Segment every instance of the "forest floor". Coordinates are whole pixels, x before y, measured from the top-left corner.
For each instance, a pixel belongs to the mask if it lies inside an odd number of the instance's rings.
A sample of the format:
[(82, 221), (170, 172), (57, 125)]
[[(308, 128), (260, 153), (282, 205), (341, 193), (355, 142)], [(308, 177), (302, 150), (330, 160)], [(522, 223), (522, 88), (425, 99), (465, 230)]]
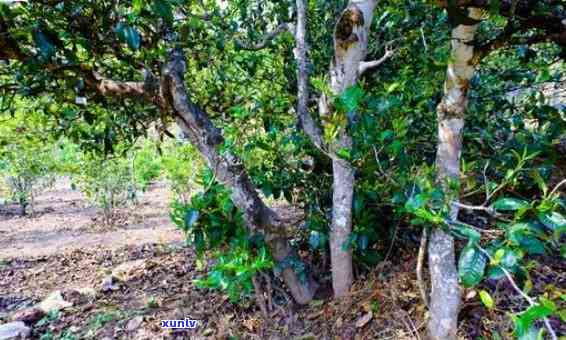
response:
[[(183, 236), (168, 219), (168, 194), (164, 183), (153, 184), (135, 209), (125, 209), (116, 228), (99, 227), (99, 217), (78, 192), (70, 189), (69, 183), (63, 181), (37, 198), (36, 217), (19, 217), (15, 215), (16, 207), (6, 207), (0, 213), (0, 325), (16, 319), (24, 320), (31, 329), (31, 339), (50, 339), (235, 339), (424, 339), (426, 309), (418, 292), (415, 271), (418, 242), (394, 247), (388, 258), (369, 272), (359, 273), (350, 297), (340, 301), (331, 300), (328, 273), (317, 272), (321, 287), (315, 300), (306, 306), (294, 306), (273, 276), (271, 282), (274, 288), (269, 316), (265, 318), (253, 299), (245, 299), (239, 304), (230, 303), (227, 296), (221, 292), (198, 289), (192, 281), (205, 273), (191, 248), (183, 246)], [(461, 338), (475, 339), (482, 335), (490, 335), (497, 329), (504, 339), (510, 328), (509, 318), (505, 314), (486, 311), (472, 292), (465, 292), (462, 312)], [(186, 318), (200, 320), (196, 329), (172, 331), (160, 328), (160, 320)], [(32, 315), (38, 303), (46, 300), (59, 307), (46, 315)], [(498, 285), (497, 302), (515, 299), (511, 288)], [(107, 279), (111, 273), (117, 280), (108, 285)], [(553, 265), (564, 269), (559, 262)], [(565, 282), (563, 276), (557, 282)]]

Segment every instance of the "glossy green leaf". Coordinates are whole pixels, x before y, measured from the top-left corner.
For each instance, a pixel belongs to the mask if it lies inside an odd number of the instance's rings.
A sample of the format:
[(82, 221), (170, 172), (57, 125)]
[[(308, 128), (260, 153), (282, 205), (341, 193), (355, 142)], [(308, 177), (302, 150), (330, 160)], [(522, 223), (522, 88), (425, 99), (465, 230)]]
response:
[(487, 262), (485, 255), (480, 252), (475, 246), (466, 246), (463, 250), (460, 256), (458, 268), (460, 281), (466, 287), (472, 287), (478, 284), (483, 278)]
[(33, 31), (33, 38), (34, 42), (38, 48), (41, 59), (45, 61), (51, 58), (56, 52), (56, 48), (47, 36), (42, 30), (38, 28)]
[(496, 201), (491, 207), (497, 210), (502, 211), (515, 211), (529, 206), (529, 203), (523, 200), (512, 198), (501, 198)]
[(479, 293), (479, 295), (480, 299), (485, 306), (489, 309), (493, 309), (495, 306), (495, 304), (492, 297), (491, 296), (488, 292), (484, 290), (480, 290)]
[(145, 4), (145, 0), (132, 0), (132, 6), (133, 10), (136, 15), (139, 15), (143, 9), (143, 8)]
[(355, 112), (357, 109), (360, 102), (364, 95), (363, 90), (359, 86), (355, 85), (347, 88), (340, 96), (340, 101), (344, 108), (346, 112)]
[(552, 308), (546, 305), (537, 304), (528, 308), (526, 311), (516, 316), (515, 321), (515, 330), (518, 337), (526, 335), (533, 324), (537, 320), (547, 317), (555, 311)]
[(185, 222), (185, 226), (188, 230), (189, 229), (197, 222), (199, 217), (199, 213), (197, 210), (193, 209), (188, 209), (186, 212), (184, 220)]
[(169, 23), (172, 23), (173, 19), (173, 12), (172, 7), (169, 1), (167, 0), (154, 0), (153, 3), (153, 9), (155, 13), (159, 16), (165, 21)]
[(540, 222), (542, 223), (548, 228), (552, 231), (554, 231), (558, 229), (566, 227), (566, 218), (562, 215), (560, 213), (553, 211), (555, 212), (545, 213), (539, 213), (537, 216)]
[(459, 237), (460, 237), (468, 239), (468, 246), (470, 246), (474, 245), (478, 243), (481, 237), (481, 234), (476, 230), (464, 224), (460, 223), (456, 223), (452, 230)]
[(326, 241), (326, 236), (322, 233), (318, 231), (312, 231), (310, 232), (309, 239), (309, 244), (312, 249), (318, 249), (324, 246), (324, 245)]
[(140, 48), (141, 41), (141, 37), (138, 31), (134, 28), (130, 26), (126, 25), (122, 23), (120, 23), (116, 26), (115, 31), (119, 39), (127, 44), (131, 49), (136, 50)]

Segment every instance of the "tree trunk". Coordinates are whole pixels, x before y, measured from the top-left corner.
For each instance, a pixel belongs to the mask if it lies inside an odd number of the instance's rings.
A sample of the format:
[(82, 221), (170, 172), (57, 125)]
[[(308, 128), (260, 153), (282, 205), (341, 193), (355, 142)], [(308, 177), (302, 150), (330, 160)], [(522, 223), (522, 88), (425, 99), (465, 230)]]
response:
[(354, 169), (345, 161), (338, 159), (333, 159), (333, 174), (334, 178), (333, 191), (333, 206), (332, 227), (329, 240), (331, 257), (333, 290), (335, 297), (341, 297), (348, 294), (353, 281), (353, 273), (352, 250), (349, 243), (352, 229), (352, 204), (355, 184)]
[[(351, 0), (346, 8), (341, 14), (334, 31), (334, 46), (335, 54), (330, 67), (330, 87), (335, 95), (339, 95), (348, 88), (356, 84), (360, 75), (360, 65), (366, 57), (369, 31), (377, 1), (359, 1)], [(332, 223), (330, 233), (330, 246), (334, 297), (342, 297), (348, 294), (353, 280), (352, 248), (349, 244), (352, 227), (352, 205), (355, 183), (354, 168), (346, 161), (333, 155), (333, 200)], [(352, 140), (347, 130), (347, 126), (343, 126), (336, 141), (331, 144), (332, 154), (341, 149), (352, 150)], [(319, 110), (321, 115), (330, 114), (331, 108), (323, 94), (319, 102)]]
[[(443, 187), (448, 201), (458, 201), (459, 191), (449, 189), (449, 182), (458, 183), (460, 171), (460, 160), (465, 113), (467, 108), (469, 83), (475, 72), (473, 43), (478, 24), (474, 25), (459, 25), (452, 30), (451, 39), (451, 57), (447, 69), (447, 75), (444, 86), (444, 95), (437, 109), (438, 121), (438, 141), (436, 163), (438, 174), (438, 180)], [(434, 340), (447, 340), (456, 339), (458, 314), (461, 295), (458, 280), (453, 237), (440, 229), (435, 229), (431, 234), (429, 245), (429, 263), (431, 279), (430, 318), (428, 325), (429, 337)], [(481, 10), (470, 8), (468, 15), (474, 19), (481, 19)], [(450, 212), (450, 218), (456, 221), (458, 213), (457, 207), (453, 205)]]
[[(168, 99), (175, 114), (176, 121), (181, 129), (206, 160), (210, 168), (214, 170), (217, 179), (232, 190), (231, 196), (234, 203), (242, 212), (247, 225), (251, 231), (263, 232), (267, 243), (276, 262), (283, 264), (289, 263), (288, 259), (293, 258), (295, 262), (300, 260), (288, 242), (284, 222), (262, 201), (254, 187), (240, 159), (228, 152), (220, 154), (219, 149), (224, 140), (219, 129), (215, 127), (204, 111), (189, 100), (184, 82), (185, 65), (182, 51), (176, 50), (171, 53), (171, 60), (165, 68), (163, 76), (165, 85), (162, 89), (162, 96)], [(282, 269), (282, 277), (296, 302), (300, 304), (306, 304), (313, 298), (316, 288), (316, 284), (308, 274), (298, 272), (288, 265)]]

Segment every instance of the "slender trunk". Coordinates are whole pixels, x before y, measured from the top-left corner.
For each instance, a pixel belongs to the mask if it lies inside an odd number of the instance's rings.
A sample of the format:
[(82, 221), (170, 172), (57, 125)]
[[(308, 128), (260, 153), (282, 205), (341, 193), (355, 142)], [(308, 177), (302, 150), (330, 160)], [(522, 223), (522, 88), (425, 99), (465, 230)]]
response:
[[(330, 86), (334, 94), (338, 95), (348, 88), (356, 84), (360, 75), (360, 65), (366, 57), (369, 31), (377, 1), (359, 1), (351, 0), (337, 22), (334, 33), (334, 46), (335, 54), (330, 67)], [(330, 246), (334, 297), (342, 297), (347, 295), (353, 281), (352, 249), (349, 243), (352, 227), (352, 205), (355, 182), (354, 170), (348, 162), (333, 156), (333, 206), (332, 221), (330, 233)], [(352, 140), (347, 130), (348, 126), (343, 126), (336, 141), (331, 146), (333, 153), (341, 149), (352, 150)], [(319, 110), (322, 115), (330, 113), (331, 108), (326, 99), (323, 95), (319, 102)]]
[(336, 297), (341, 297), (347, 295), (352, 284), (353, 280), (353, 274), (352, 251), (350, 245), (348, 244), (352, 229), (352, 205), (355, 181), (354, 174), (354, 170), (345, 160), (333, 159), (333, 173), (334, 177), (333, 192), (333, 208), (332, 229), (329, 237), (332, 269), (332, 278), (334, 293)]
[[(458, 190), (449, 190), (449, 182), (458, 183), (460, 171), (460, 156), (462, 148), (462, 137), (464, 125), (464, 118), (467, 107), (469, 83), (475, 72), (473, 43), (478, 24), (475, 25), (459, 25), (452, 30), (451, 43), (451, 59), (447, 69), (447, 75), (444, 86), (444, 95), (437, 109), (438, 119), (438, 142), (436, 163), (438, 174), (438, 180), (443, 186), (448, 201), (458, 201)], [(456, 339), (457, 329), (457, 322), (461, 295), (458, 280), (458, 276), (455, 259), (454, 240), (449, 234), (437, 228), (431, 234), (429, 245), (429, 263), (431, 279), (430, 316), (428, 327), (430, 338), (434, 340), (447, 340)], [(471, 8), (468, 14), (472, 19), (481, 19), (481, 10)], [(453, 206), (450, 212), (450, 219), (457, 219), (458, 211), (457, 207)]]
[(179, 126), (192, 143), (200, 152), (210, 167), (215, 173), (217, 179), (230, 188), (232, 192), (231, 196), (234, 203), (242, 212), (248, 227), (253, 231), (263, 232), (270, 248), (274, 259), (285, 266), (282, 270), (283, 279), (297, 303), (305, 304), (312, 300), (317, 285), (308, 274), (299, 272), (286, 264), (300, 261), (288, 241), (284, 223), (271, 209), (264, 204), (254, 187), (240, 159), (228, 152), (220, 153), (219, 148), (224, 141), (219, 129), (215, 127), (204, 111), (189, 100), (184, 82), (185, 65), (182, 51), (176, 50), (171, 53), (171, 59), (164, 70), (164, 83), (162, 96), (168, 99), (174, 111), (176, 120)]

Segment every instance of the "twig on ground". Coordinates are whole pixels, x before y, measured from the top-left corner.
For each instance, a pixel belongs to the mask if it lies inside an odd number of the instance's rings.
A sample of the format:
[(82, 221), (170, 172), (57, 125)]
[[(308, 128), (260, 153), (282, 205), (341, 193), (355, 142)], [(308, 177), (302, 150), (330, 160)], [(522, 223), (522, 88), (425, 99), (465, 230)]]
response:
[(272, 291), (273, 293), (271, 279), (266, 273), (260, 271), (259, 273), (260, 273), (266, 282), (267, 287), (266, 292), (268, 304), (268, 309), (269, 311), (273, 311), (273, 306)]
[(394, 232), (394, 234), (390, 245), (387, 253), (383, 261), (381, 261), (385, 263), (388, 259), (391, 253), (396, 240), (399, 227), (399, 224), (401, 223), (398, 222), (395, 227)]
[(423, 301), (428, 310), (429, 304), (427, 295), (425, 282), (424, 282), (422, 273), (423, 269), (423, 264), (425, 255), (428, 236), (428, 229), (425, 227), (423, 230), (418, 254), (416, 270), (417, 280), (417, 284), (419, 288), (420, 294)]
[(263, 293), (263, 290), (260, 283), (257, 278), (257, 274), (252, 277), (252, 284), (253, 282), (255, 292), (256, 300), (265, 319), (267, 320), (269, 319), (269, 315), (267, 309), (265, 301), (265, 297)]
[[(534, 306), (538, 304), (529, 296), (520, 289), (507, 269), (500, 265), (498, 266), (503, 272), (507, 279), (510, 283), (514, 290), (518, 293), (528, 302), (530, 306)], [(548, 319), (544, 316), (543, 321), (549, 333), (552, 340), (557, 340), (557, 336)], [(480, 247), (477, 248), (492, 262), (492, 258), (487, 251)]]

